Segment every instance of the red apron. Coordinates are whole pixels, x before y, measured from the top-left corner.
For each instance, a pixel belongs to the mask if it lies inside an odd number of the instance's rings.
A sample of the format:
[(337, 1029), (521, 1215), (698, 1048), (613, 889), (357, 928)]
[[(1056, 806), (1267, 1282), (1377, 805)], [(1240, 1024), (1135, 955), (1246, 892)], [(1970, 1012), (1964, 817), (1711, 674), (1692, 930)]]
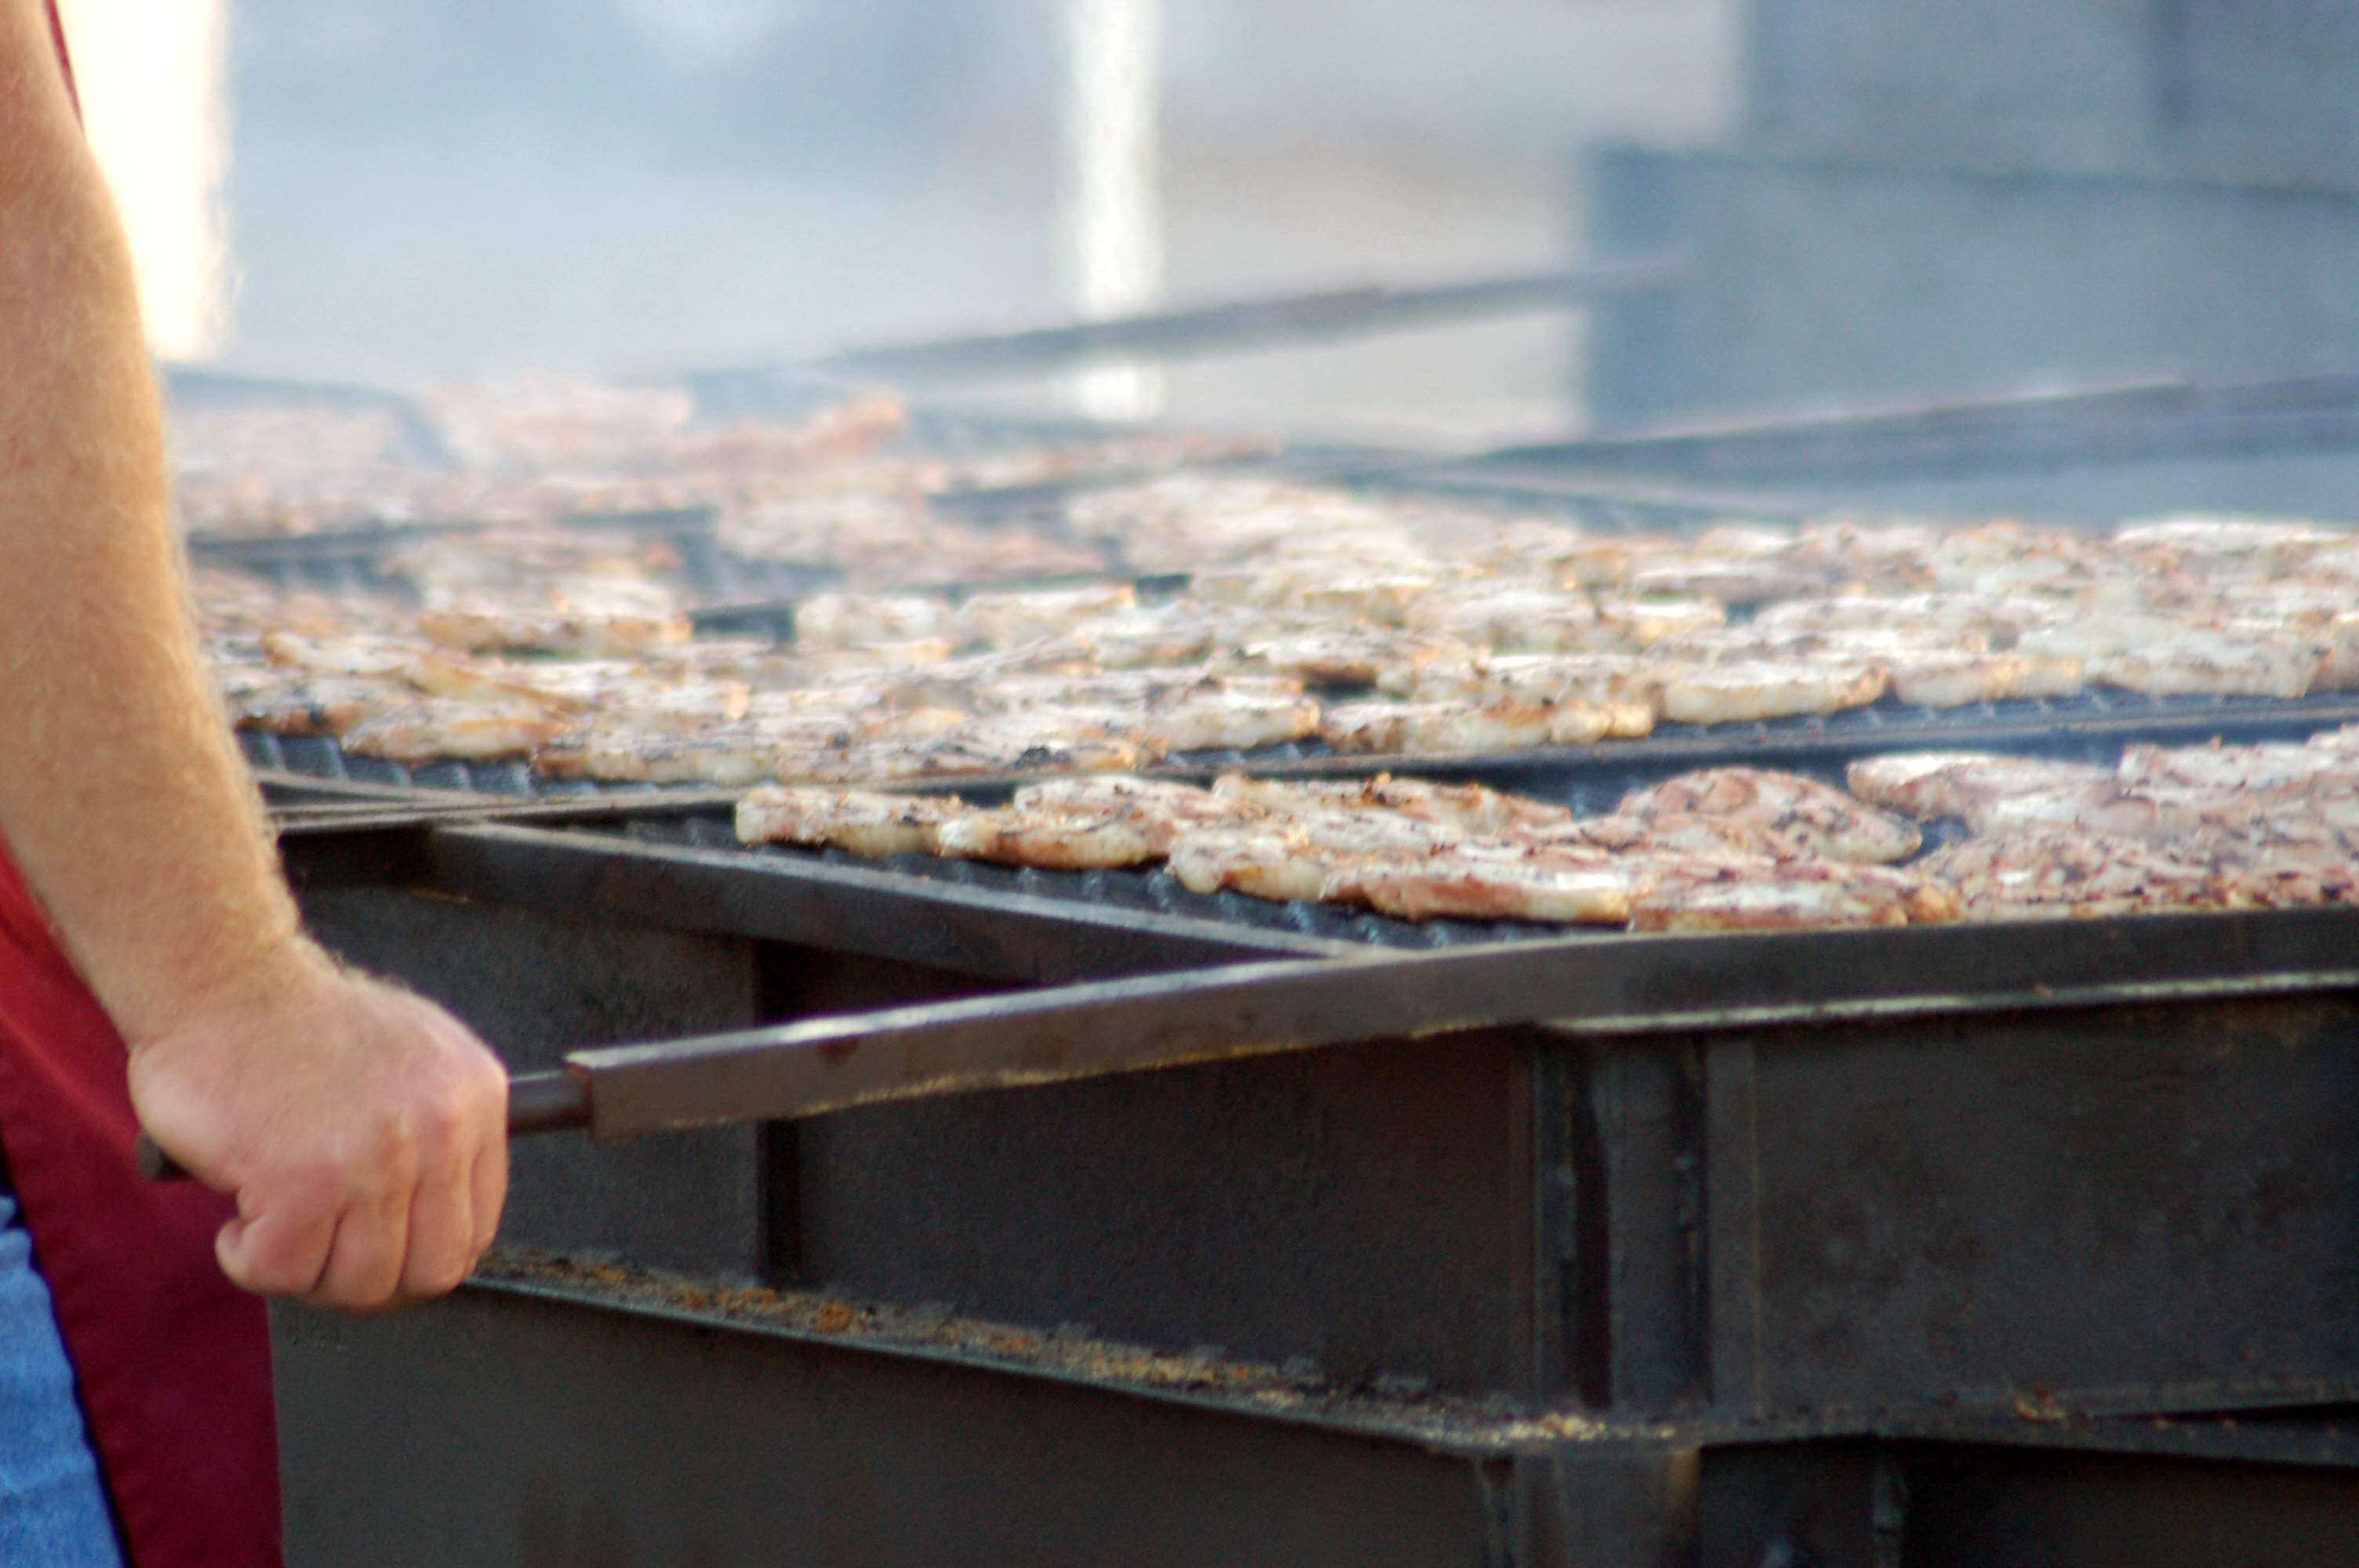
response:
[[(212, 1238), (231, 1211), (228, 1201), (190, 1184), (147, 1184), (136, 1173), (131, 1151), (136, 1126), (128, 1096), (124, 1043), (66, 958), (12, 861), (0, 850), (0, 1145), (78, 1379), (89, 1427), (134, 1568), (276, 1568), (281, 1560), (276, 1435), (266, 1318), (261, 1302), (231, 1287), (215, 1264)], [(65, 41), (50, 0), (50, 20), (63, 60)]]

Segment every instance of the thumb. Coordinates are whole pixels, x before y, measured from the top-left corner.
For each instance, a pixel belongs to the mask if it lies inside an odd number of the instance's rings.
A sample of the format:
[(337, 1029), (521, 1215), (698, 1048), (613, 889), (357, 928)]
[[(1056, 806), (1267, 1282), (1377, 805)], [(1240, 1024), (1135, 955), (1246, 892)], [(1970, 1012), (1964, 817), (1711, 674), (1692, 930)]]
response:
[(215, 1238), (216, 1260), (223, 1273), (234, 1285), (251, 1292), (249, 1260), (247, 1254), (247, 1238), (251, 1223), (241, 1215), (223, 1223)]

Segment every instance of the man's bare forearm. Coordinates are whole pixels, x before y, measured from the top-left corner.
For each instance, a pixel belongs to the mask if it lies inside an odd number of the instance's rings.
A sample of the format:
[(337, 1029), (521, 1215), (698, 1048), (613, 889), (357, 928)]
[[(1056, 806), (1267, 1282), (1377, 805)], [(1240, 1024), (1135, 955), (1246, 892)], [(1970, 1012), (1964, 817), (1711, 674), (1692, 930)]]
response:
[(158, 395), (141, 336), (128, 247), (59, 79), (38, 5), (25, 0), (0, 3), (0, 828), (87, 981), (132, 1039), (162, 1028), (190, 1000), (267, 970), (270, 955), (297, 952), (297, 919), (190, 630), (168, 512), (167, 474)]

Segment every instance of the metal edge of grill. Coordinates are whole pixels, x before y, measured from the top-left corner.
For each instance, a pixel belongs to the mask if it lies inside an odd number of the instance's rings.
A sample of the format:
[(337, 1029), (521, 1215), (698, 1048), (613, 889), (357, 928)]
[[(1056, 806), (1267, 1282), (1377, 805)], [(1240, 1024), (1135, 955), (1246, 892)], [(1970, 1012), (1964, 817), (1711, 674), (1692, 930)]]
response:
[[(1166, 961), (1193, 962), (1220, 952), (1340, 956), (1534, 941), (1596, 947), (1643, 971), (1666, 942), (1696, 942), (1725, 954), (1728, 935), (1673, 939), (1619, 932), (1447, 920), (1413, 923), (1337, 906), (1190, 892), (1167, 870), (1052, 871), (911, 855), (867, 861), (841, 851), (743, 846), (735, 839), (726, 796), (707, 791), (701, 796), (584, 804), (582, 817), (500, 818), (498, 806), (427, 813), (405, 824), (429, 832), (442, 870), (498, 896), (853, 950), (882, 957), (939, 960), (944, 944), (992, 949), (1000, 925), (1055, 942), (1075, 935), (1158, 946)], [(1907, 962), (1941, 967), (1951, 955), (2022, 949), (2027, 986), (2066, 984), (2078, 951), (2087, 977), (2148, 969), (2155, 979), (2199, 977), (2213, 948), (2234, 968), (2262, 961), (2314, 973), (2340, 968), (2335, 947), (2284, 935), (2329, 930), (2346, 945), (2359, 936), (2359, 909), (2330, 908), (1907, 928)], [(1839, 930), (1744, 937), (1748, 963), (1698, 976), (1688, 1003), (1719, 1008), (1773, 972), (1798, 989), (1762, 991), (1760, 1000), (1791, 1000), (1867, 961), (1869, 946), (1893, 939), (1886, 932)], [(1589, 814), (1610, 809), (1628, 790), (1659, 780), (1669, 767), (1573, 757), (1547, 773), (1527, 757), (1513, 778), (1440, 759), (1405, 770), (1440, 781), (1501, 783)], [(2109, 727), (2096, 731), (2022, 733), (2013, 749), (2081, 761), (2113, 761), (2125, 746), (2158, 737), (2154, 728)], [(2238, 738), (2292, 738), (2331, 720), (2278, 715)], [(1832, 749), (1788, 764), (1821, 778), (1836, 778), (1854, 750)], [(1764, 967), (1765, 940), (1795, 945), (1810, 957), (1797, 970)], [(1954, 977), (1966, 992), (1987, 988), (1997, 972), (1984, 958)], [(364, 817), (339, 823), (328, 813), (318, 837), (373, 831)], [(986, 804), (1013, 786), (1004, 779), (988, 790), (962, 790)], [(1936, 826), (1929, 848), (1954, 833)]]
[[(1417, 964), (1478, 943), (1554, 956), (1548, 966), (1582, 1001), (1551, 1029), (1609, 1035), (2117, 1003), (2170, 1003), (2212, 997), (2359, 989), (2359, 906), (1769, 932), (1666, 935), (1449, 922), (1414, 925), (1303, 904), (1165, 903), (1137, 873), (943, 872), (897, 863), (527, 826), (458, 822), (424, 826), (414, 878), (440, 894), (904, 962), (984, 978), (1049, 984), (1282, 957), (1334, 959), (1415, 987)], [(289, 857), (300, 886), (337, 879), (338, 858), (353, 841), (328, 833), (299, 839)]]
[[(2026, 698), (1945, 710), (1878, 704), (1831, 715), (1716, 726), (1665, 725), (1648, 738), (1587, 746), (1436, 756), (1339, 753), (1313, 741), (1262, 749), (1181, 753), (1144, 771), (1155, 776), (1202, 780), (1234, 770), (1268, 776), (1443, 775), (1501, 788), (1548, 793), (1550, 780), (1726, 765), (1804, 766), (1870, 753), (1915, 749), (2038, 750), (2082, 741), (2188, 743), (2212, 739), (2267, 740), (2359, 722), (2359, 693), (2300, 698), (2154, 697), (2095, 688), (2073, 699)], [(250, 764), (288, 779), (312, 778), (399, 791), (455, 793), (529, 801), (667, 798), (713, 793), (709, 786), (551, 779), (536, 773), (525, 760), (407, 763), (351, 754), (331, 737), (285, 737), (249, 728), (239, 734)], [(998, 777), (946, 777), (875, 785), (992, 794), (1036, 774)]]

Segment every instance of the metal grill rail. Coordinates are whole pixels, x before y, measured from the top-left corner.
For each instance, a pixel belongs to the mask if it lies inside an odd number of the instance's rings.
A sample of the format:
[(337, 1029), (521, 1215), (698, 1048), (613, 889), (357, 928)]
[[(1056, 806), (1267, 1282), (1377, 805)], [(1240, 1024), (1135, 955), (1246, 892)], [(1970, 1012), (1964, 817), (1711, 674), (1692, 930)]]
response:
[[(1665, 725), (1649, 738), (1580, 748), (1412, 758), (1341, 754), (1315, 741), (1242, 752), (1184, 752), (1153, 771), (1183, 778), (1235, 769), (1278, 775), (1349, 776), (1379, 771), (1453, 777), (1549, 795), (1556, 779), (1603, 774), (1652, 780), (1686, 768), (1719, 765), (1808, 766), (1865, 753), (1908, 749), (1977, 747), (2051, 752), (2079, 744), (2194, 743), (2215, 737), (2260, 741), (2310, 733), (2359, 720), (2359, 694), (2281, 701), (2263, 698), (2155, 697), (2094, 689), (2074, 699), (2027, 699), (1951, 709), (1915, 708), (1882, 704), (1830, 716), (1718, 726)], [(365, 784), (538, 799), (661, 795), (669, 785), (546, 778), (523, 762), (405, 763), (350, 754), (330, 737), (284, 737), (248, 730), (240, 735), (249, 763), (273, 772)], [(949, 777), (925, 782), (925, 788), (962, 789), (968, 781)]]

